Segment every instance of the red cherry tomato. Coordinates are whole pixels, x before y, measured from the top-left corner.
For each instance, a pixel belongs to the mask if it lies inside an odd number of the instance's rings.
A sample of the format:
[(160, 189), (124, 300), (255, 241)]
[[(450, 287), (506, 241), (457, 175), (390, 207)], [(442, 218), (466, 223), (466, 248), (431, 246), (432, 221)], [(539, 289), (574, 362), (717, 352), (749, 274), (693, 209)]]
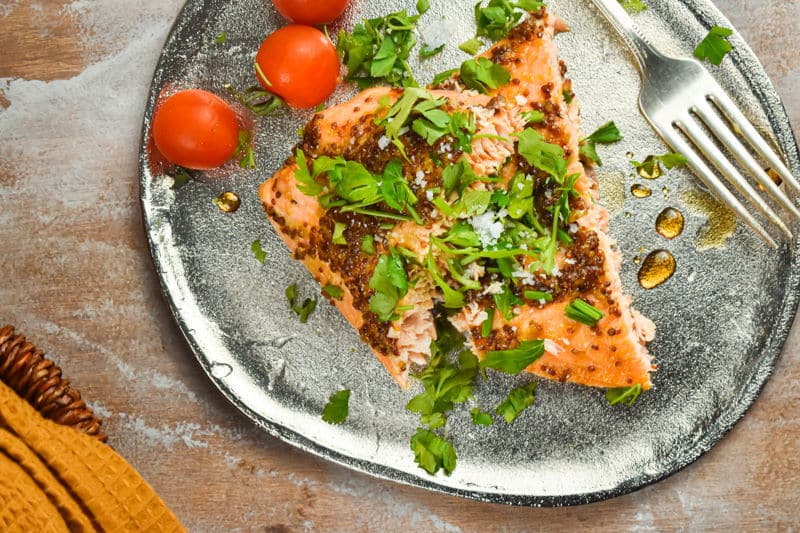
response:
[(263, 41), (256, 56), (256, 77), (264, 89), (280, 96), (292, 107), (301, 108), (310, 108), (322, 103), (334, 90), (338, 81), (340, 66), (338, 55), (333, 44), (325, 34), (313, 27), (298, 25), (289, 25), (274, 32)]
[(152, 131), (155, 144), (160, 153), (171, 162), (190, 169), (205, 170), (220, 166), (232, 157), (238, 145), (239, 128), (236, 115), (230, 105), (215, 95), (206, 91), (193, 89), (179, 92), (170, 96), (156, 109), (152, 124)]
[(281, 15), (295, 23), (308, 25), (327, 24), (332, 22), (342, 14), (350, 0), (273, 0), (274, 5)]

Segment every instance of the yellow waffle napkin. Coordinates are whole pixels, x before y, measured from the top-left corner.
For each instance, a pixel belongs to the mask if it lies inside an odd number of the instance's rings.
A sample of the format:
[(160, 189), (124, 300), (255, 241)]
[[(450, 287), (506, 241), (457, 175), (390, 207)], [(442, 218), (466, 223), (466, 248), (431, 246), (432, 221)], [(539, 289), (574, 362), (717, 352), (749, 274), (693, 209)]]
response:
[(0, 532), (123, 531), (145, 531), (162, 532), (185, 531), (182, 525), (153, 490), (126, 461), (108, 446), (76, 430), (45, 419), (32, 407), (0, 381)]

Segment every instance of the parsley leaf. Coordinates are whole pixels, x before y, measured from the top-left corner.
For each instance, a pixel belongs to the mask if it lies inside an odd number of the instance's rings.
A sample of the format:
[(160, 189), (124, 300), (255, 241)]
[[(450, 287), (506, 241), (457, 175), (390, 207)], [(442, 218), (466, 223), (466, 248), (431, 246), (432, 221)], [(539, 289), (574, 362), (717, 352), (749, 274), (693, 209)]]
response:
[(493, 41), (497, 41), (507, 36), (509, 32), (520, 20), (523, 14), (520, 10), (533, 11), (540, 9), (544, 5), (544, 1), (534, 0), (489, 0), (488, 5), (483, 8), (481, 0), (474, 8), (477, 27), (477, 37), (486, 36)]
[(292, 283), (285, 291), (287, 299), (291, 308), (298, 316), (301, 323), (306, 323), (310, 315), (315, 309), (317, 304), (316, 299), (306, 298), (301, 306), (297, 304), (297, 285)]
[(216, 44), (225, 44), (227, 41), (227, 33), (223, 30), (221, 33), (216, 36), (215, 41)]
[(602, 162), (596, 151), (596, 144), (609, 144), (617, 142), (623, 139), (618, 128), (612, 120), (603, 125), (590, 135), (581, 141), (580, 154), (586, 158), (592, 161), (599, 166), (602, 166)]
[(655, 179), (664, 174), (660, 164), (663, 164), (668, 170), (686, 163), (687, 161), (685, 157), (678, 153), (668, 153), (663, 155), (650, 155), (642, 162), (631, 160), (631, 164), (638, 170), (640, 175), (647, 179)]
[(431, 83), (431, 86), (436, 86), (442, 83), (448, 79), (452, 77), (452, 75), (459, 71), (458, 69), (450, 69), (452, 70), (447, 70), (435, 75)]
[(461, 352), (459, 356), (459, 367), (446, 361), (446, 355), (435, 346), (435, 341), (431, 347), (436, 356), (432, 355), (431, 362), (424, 370), (413, 376), (423, 384), (425, 390), (411, 399), (405, 407), (410, 411), (418, 413), (422, 424), (427, 424), (431, 430), (443, 426), (446, 421), (446, 413), (454, 408), (455, 404), (465, 402), (472, 397), (472, 386), (478, 371), (478, 361), (474, 354), (467, 350)]
[(510, 374), (518, 374), (541, 357), (544, 353), (544, 341), (540, 340), (527, 340), (521, 342), (517, 348), (499, 351), (488, 351), (480, 363), (481, 368), (492, 368)]
[(502, 292), (493, 295), (493, 297), (497, 310), (501, 312), (503, 316), (507, 321), (512, 319), (514, 315), (513, 310), (513, 306), (524, 303), (513, 292), (507, 283), (504, 283)]
[(430, 1), (428, 0), (418, 0), (416, 4), (416, 8), (417, 12), (421, 15), (427, 12), (430, 8)]
[(544, 121), (545, 117), (544, 112), (537, 110), (529, 110), (531, 111), (523, 112), (521, 115), (526, 125), (527, 124), (534, 123), (538, 123)]
[(263, 250), (261, 241), (257, 239), (252, 242), (251, 246), (251, 250), (256, 260), (263, 264), (265, 261), (267, 253)]
[(496, 409), (496, 413), (502, 416), (509, 425), (518, 417), (521, 412), (534, 403), (535, 399), (535, 391), (537, 386), (536, 382), (533, 382), (523, 387), (513, 389), (508, 396)]
[(330, 396), (328, 402), (323, 408), (322, 419), (330, 424), (338, 425), (343, 423), (346, 419), (349, 413), (349, 399), (351, 394), (350, 390), (345, 389), (334, 393)]
[(647, 10), (648, 6), (644, 2), (643, 0), (618, 0), (624, 9), (630, 13), (638, 13)]
[(374, 242), (374, 236), (370, 234), (367, 234), (362, 237), (361, 247), (361, 251), (368, 255), (374, 255), (376, 252)]
[(510, 183), (508, 189), (508, 213), (511, 218), (515, 219), (519, 219), (529, 213), (533, 213), (533, 178), (521, 173), (515, 176)]
[(395, 310), (398, 303), (408, 292), (408, 280), (405, 270), (404, 257), (393, 248), (389, 254), (380, 257), (369, 282), (369, 287), (375, 291), (369, 301), (369, 310), (377, 314), (380, 321), (390, 321), (396, 318)]
[(716, 65), (720, 65), (725, 55), (733, 50), (733, 46), (725, 39), (733, 34), (733, 30), (718, 26), (713, 26), (705, 38), (698, 44), (693, 53), (695, 57), (701, 60), (707, 60)]
[(609, 405), (624, 404), (630, 407), (635, 403), (642, 391), (642, 387), (640, 383), (629, 387), (625, 387), (608, 389), (605, 395)]
[(489, 426), (494, 424), (494, 421), (489, 413), (483, 411), (478, 407), (474, 407), (470, 412), (473, 424), (476, 425)]
[(461, 66), (460, 71), (461, 80), (466, 87), (477, 91), (486, 95), (491, 90), (497, 89), (507, 84), (511, 78), (509, 71), (502, 66), (494, 63), (485, 57), (480, 57), (465, 61)]
[(431, 475), (435, 474), (442, 468), (448, 476), (450, 475), (456, 466), (457, 456), (453, 445), (448, 441), (440, 437), (431, 431), (420, 427), (411, 438), (411, 448), (414, 452), (415, 456), (415, 462), (423, 469)]
[[(368, 87), (384, 83), (393, 86), (416, 87), (417, 85), (407, 61), (411, 50), (417, 43), (414, 32), (419, 15), (409, 15), (405, 9), (382, 17), (367, 20), (355, 26), (351, 33), (341, 30), (339, 34), (337, 48), (348, 70), (346, 80), (355, 82), (362, 88)], [(426, 8), (422, 1), (418, 7)]]
[(329, 284), (322, 287), (322, 292), (328, 295), (332, 298), (337, 300), (342, 298), (343, 293), (343, 289), (335, 285)]
[(442, 291), (444, 299), (444, 307), (450, 309), (458, 309), (463, 307), (465, 303), (464, 296), (462, 293), (454, 289), (445, 281), (433, 255), (431, 246), (429, 250), (426, 262), (426, 266), (432, 278), (436, 284)]
[(344, 223), (340, 222), (336, 222), (334, 226), (334, 230), (332, 236), (332, 240), (333, 244), (342, 245), (346, 245), (347, 241), (344, 235), (344, 232), (348, 226)]
[(298, 167), (294, 174), (295, 178), (298, 183), (298, 189), (304, 194), (310, 196), (315, 196), (320, 194), (323, 190), (323, 186), (313, 178), (309, 170), (305, 153), (299, 148), (296, 153), (295, 158)]
[(567, 165), (563, 150), (560, 146), (546, 142), (543, 136), (533, 128), (526, 128), (521, 132), (513, 134), (519, 141), (517, 150), (519, 154), (523, 156), (529, 164), (550, 174), (556, 182), (562, 183), (567, 169)]
[(459, 45), (459, 49), (470, 55), (476, 55), (481, 48), (482, 44), (481, 40), (475, 37)]
[(227, 92), (232, 95), (235, 99), (256, 116), (264, 116), (281, 107), (284, 103), (282, 99), (272, 93), (266, 91), (259, 85), (249, 87), (241, 93), (234, 89), (230, 84), (223, 86)]

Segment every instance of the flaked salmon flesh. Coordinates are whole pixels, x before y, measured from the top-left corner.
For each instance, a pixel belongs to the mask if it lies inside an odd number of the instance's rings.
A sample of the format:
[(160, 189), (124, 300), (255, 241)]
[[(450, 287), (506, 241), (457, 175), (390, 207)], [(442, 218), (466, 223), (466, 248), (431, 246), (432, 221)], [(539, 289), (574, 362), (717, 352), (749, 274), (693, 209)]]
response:
[[(400, 247), (424, 266), (434, 239), (446, 234), (456, 221), (439, 212), (431, 202), (432, 193), (442, 186), (442, 168), (457, 163), (462, 156), (477, 176), (496, 176), (495, 182), (479, 181), (469, 186), (474, 189), (504, 190), (524, 165), (516, 151), (513, 135), (531, 126), (549, 142), (562, 147), (570, 174), (577, 174), (569, 217), (564, 227), (572, 242), (559, 244), (553, 272), (536, 271), (535, 258), (525, 255), (512, 275), (521, 295), (525, 289), (551, 291), (552, 301), (523, 299), (508, 319), (495, 310), (488, 336), (482, 328), (495, 304), (493, 297), (499, 282), (479, 263), (468, 264), (463, 275), (481, 283), (481, 289), (467, 291), (465, 305), (449, 317), (479, 358), (489, 351), (512, 349), (524, 340), (544, 340), (545, 354), (525, 370), (544, 378), (603, 388), (639, 386), (646, 390), (651, 387), (650, 372), (655, 370), (645, 344), (654, 338), (654, 324), (631, 307), (631, 298), (623, 293), (620, 278), (621, 255), (613, 239), (607, 235), (609, 215), (599, 202), (598, 184), (579, 159), (581, 135), (578, 103), (553, 39), (568, 28), (562, 20), (542, 8), (482, 55), (510, 72), (510, 82), (485, 94), (466, 89), (458, 74), (428, 90), (432, 97), (446, 100), (447, 110), (468, 112), (476, 119), (470, 154), (457, 150), (453, 139), (447, 135), (429, 147), (414, 131), (403, 134), (408, 159), (403, 161), (403, 174), (420, 203), (416, 205), (424, 222), (404, 221), (391, 225), (366, 215), (324, 209), (317, 197), (302, 193), (295, 175), (298, 165), (294, 155), (260, 187), (259, 195), (270, 221), (296, 258), (303, 263), (320, 284), (341, 287), (343, 296), (332, 301), (400, 385), (407, 388), (410, 367), (428, 362), (431, 342), (436, 339), (433, 310), (442, 300), (442, 292), (423, 268), (415, 271), (416, 280), (397, 306), (403, 310), (392, 322), (381, 322), (369, 308), (369, 281), (381, 254)], [(379, 87), (363, 91), (351, 100), (317, 113), (306, 128), (300, 147), (310, 160), (323, 156), (339, 156), (358, 162), (379, 175), (389, 160), (402, 157), (375, 119), (403, 95), (402, 89)], [(604, 313), (594, 328), (565, 317), (566, 307), (578, 297)], [(492, 212), (470, 219), (483, 240), (491, 241), (502, 213)], [(543, 186), (538, 208), (545, 214), (559, 191)], [(345, 224), (345, 245), (330, 243), (335, 224)], [(544, 121), (527, 126), (523, 113), (536, 110), (545, 116)], [(365, 235), (374, 238), (375, 254), (367, 254), (362, 248)]]

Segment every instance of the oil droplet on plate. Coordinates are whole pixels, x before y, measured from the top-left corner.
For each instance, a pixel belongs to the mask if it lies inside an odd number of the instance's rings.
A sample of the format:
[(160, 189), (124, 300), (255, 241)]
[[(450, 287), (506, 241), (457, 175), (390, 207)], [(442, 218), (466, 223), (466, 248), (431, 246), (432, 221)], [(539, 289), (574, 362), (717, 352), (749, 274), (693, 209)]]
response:
[(216, 198), (212, 200), (212, 203), (218, 207), (223, 212), (228, 213), (232, 213), (238, 210), (241, 204), (240, 197), (235, 192), (225, 191)]
[(639, 264), (641, 263), (641, 256), (638, 255), (633, 258), (633, 262), (638, 265)]
[(637, 172), (639, 176), (645, 179), (655, 180), (662, 175), (662, 170), (658, 161), (652, 156), (648, 156), (642, 164), (638, 167)]
[(638, 279), (641, 286), (646, 289), (651, 289), (660, 285), (669, 279), (675, 273), (676, 265), (675, 259), (671, 253), (662, 249), (651, 252), (644, 260), (638, 272)]
[(631, 186), (631, 193), (637, 198), (645, 198), (650, 197), (652, 193), (651, 189), (645, 186), (639, 184), (635, 184)]
[(737, 223), (736, 217), (731, 210), (717, 200), (710, 194), (700, 189), (691, 189), (681, 193), (681, 199), (689, 209), (707, 218), (707, 222), (698, 234), (696, 243), (699, 250), (704, 250), (714, 248), (720, 248), (726, 245), (727, 241), (735, 232)]
[(224, 378), (231, 374), (233, 369), (230, 365), (223, 363), (213, 362), (210, 371), (212, 376), (216, 378)]
[(672, 207), (668, 207), (659, 214), (656, 220), (656, 231), (662, 236), (668, 239), (672, 239), (678, 236), (682, 233), (684, 226), (684, 216), (680, 211)]
[(629, 152), (626, 153), (626, 157), (629, 159), (632, 159), (634, 157), (634, 153), (629, 151)]

